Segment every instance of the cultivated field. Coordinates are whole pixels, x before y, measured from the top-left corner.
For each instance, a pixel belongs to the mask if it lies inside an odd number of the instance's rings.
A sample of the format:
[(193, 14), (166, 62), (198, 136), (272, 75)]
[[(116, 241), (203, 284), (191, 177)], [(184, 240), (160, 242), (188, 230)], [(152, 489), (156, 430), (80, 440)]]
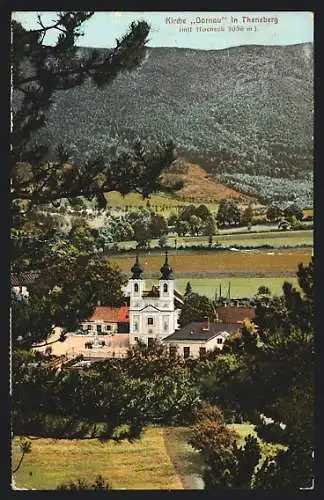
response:
[[(296, 274), (298, 263), (308, 264), (311, 258), (312, 252), (312, 248), (302, 248), (300, 249), (282, 249), (243, 251), (178, 251), (171, 251), (169, 254), (169, 261), (175, 272), (175, 277), (181, 278), (190, 277), (200, 278), (213, 277), (224, 277), (234, 275), (237, 277), (263, 277), (270, 276), (274, 277), (287, 276), (293, 276)], [(154, 277), (159, 275), (159, 270), (163, 262), (163, 251), (159, 255), (147, 253), (140, 255), (140, 262), (147, 277)], [(130, 269), (134, 262), (135, 255), (114, 255), (109, 257), (110, 262), (118, 264), (122, 271), (128, 274), (130, 273)]]

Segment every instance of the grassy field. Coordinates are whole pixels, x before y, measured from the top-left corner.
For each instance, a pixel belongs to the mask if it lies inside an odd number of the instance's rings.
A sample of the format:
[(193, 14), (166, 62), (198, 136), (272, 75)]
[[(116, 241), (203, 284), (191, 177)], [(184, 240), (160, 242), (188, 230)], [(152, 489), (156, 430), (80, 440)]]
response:
[[(176, 279), (175, 282), (176, 289), (182, 293), (184, 292), (188, 281), (192, 284), (193, 291), (211, 298), (215, 298), (215, 291), (219, 296), (219, 288), (221, 283), (222, 295), (225, 296), (228, 290), (229, 282), (230, 280), (230, 292), (231, 298), (235, 298), (250, 297), (254, 296), (258, 288), (263, 285), (268, 286), (273, 295), (281, 295), (284, 281), (288, 281), (296, 287), (298, 286), (296, 275), (288, 278), (279, 277), (257, 278), (243, 278), (231, 277), (230, 279), (204, 278), (184, 278)], [(152, 284), (154, 280), (147, 280), (148, 285)]]
[[(285, 245), (289, 246), (304, 245), (313, 245), (313, 230), (303, 230), (301, 231), (269, 232), (265, 232), (238, 234), (232, 234), (218, 235), (213, 237), (213, 242), (226, 246), (254, 246), (269, 245), (276, 247)], [(208, 236), (188, 237), (180, 237), (170, 236), (167, 242), (171, 247), (175, 245), (175, 240), (177, 241), (177, 245), (203, 245), (208, 246)], [(119, 247), (124, 249), (135, 248), (136, 246), (136, 241), (118, 242)], [(159, 246), (159, 240), (152, 240), (150, 244), (152, 248)]]
[[(213, 277), (209, 274), (224, 276), (235, 273), (236, 277), (249, 275), (248, 276), (262, 277), (268, 275), (273, 277), (288, 276), (295, 276), (297, 269), (298, 262), (308, 264), (311, 258), (312, 252), (312, 248), (303, 248), (301, 249), (282, 249), (247, 251), (217, 251), (213, 252), (195, 251), (171, 251), (169, 258), (170, 264), (174, 270), (176, 277), (183, 278), (191, 275), (187, 273), (195, 273), (197, 278), (206, 277)], [(163, 253), (161, 250), (161, 254), (148, 254), (140, 255), (140, 262), (145, 273), (155, 273), (158, 277), (158, 272), (163, 262)], [(116, 255), (109, 256), (109, 261), (118, 264), (122, 271), (129, 274), (131, 266), (134, 264), (134, 256)]]
[[(123, 208), (127, 206), (136, 208), (141, 207), (146, 207), (148, 200), (143, 198), (139, 193), (131, 193), (124, 196), (115, 191), (104, 194), (109, 205), (114, 208), (119, 207)], [(198, 205), (201, 203), (176, 198), (161, 194), (152, 194), (149, 199), (149, 203), (152, 208), (158, 207), (158, 211), (162, 211), (162, 207), (166, 207), (163, 211), (165, 216), (169, 216), (167, 215), (174, 210), (177, 214), (177, 207), (192, 204)], [(218, 208), (218, 203), (205, 203), (212, 212), (217, 212)]]
[[(32, 441), (32, 449), (30, 454), (26, 455), (21, 467), (15, 475), (14, 479), (17, 487), (22, 488), (32, 488), (38, 490), (54, 490), (59, 484), (80, 478), (90, 481), (100, 474), (109, 482), (113, 489), (139, 489), (143, 490), (158, 489), (166, 490), (187, 489), (201, 489), (201, 481), (199, 477), (201, 470), (201, 460), (199, 456), (187, 442), (190, 432), (190, 428), (180, 427), (148, 427), (141, 440), (132, 444), (124, 442), (118, 444), (109, 442), (102, 445), (98, 440), (37, 439)], [(245, 436), (250, 433), (255, 434), (253, 426), (249, 424), (234, 424), (230, 426), (237, 431), (240, 437), (239, 444), (243, 444)], [(18, 462), (19, 456), (17, 444), (19, 438), (15, 438), (13, 444), (13, 467)], [(278, 446), (262, 444), (263, 453), (274, 453)]]
[[(313, 230), (300, 230), (302, 231), (268, 232), (249, 233), (241, 234), (234, 234), (218, 235), (213, 237), (213, 242), (228, 246), (230, 245), (249, 246), (272, 245), (270, 246), (297, 245), (313, 245)], [(184, 243), (191, 243), (193, 244), (201, 242), (207, 242), (209, 237), (203, 236), (205, 237), (191, 238), (183, 238)], [(182, 243), (180, 238), (178, 244)]]
[[(132, 444), (125, 442), (118, 444), (110, 442), (102, 444), (97, 440), (68, 440), (40, 439), (32, 441), (32, 451), (25, 458), (21, 468), (15, 475), (15, 479), (17, 487), (23, 487), (48, 490), (55, 489), (60, 483), (81, 478), (90, 481), (100, 474), (109, 482), (113, 489), (183, 489), (182, 483), (165, 448), (163, 428), (148, 428), (140, 441)], [(13, 464), (17, 464), (17, 439), (13, 445)]]

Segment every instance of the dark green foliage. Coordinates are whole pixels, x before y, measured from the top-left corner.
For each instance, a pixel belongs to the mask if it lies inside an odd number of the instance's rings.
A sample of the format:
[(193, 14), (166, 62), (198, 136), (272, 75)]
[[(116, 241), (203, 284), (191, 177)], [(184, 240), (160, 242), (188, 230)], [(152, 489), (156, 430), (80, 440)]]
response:
[(267, 219), (272, 222), (275, 222), (279, 220), (282, 214), (282, 210), (276, 205), (270, 205), (267, 210), (266, 215)]
[(204, 460), (205, 465), (203, 477), (206, 490), (250, 489), (252, 484), (253, 476), (255, 468), (258, 463), (261, 456), (260, 450), (260, 446), (256, 438), (249, 435), (245, 438), (245, 445), (238, 448), (237, 441), (238, 436), (235, 432), (225, 425), (224, 419), (220, 411), (212, 407), (207, 407), (197, 412), (197, 422), (192, 430), (192, 436), (190, 440), (190, 444), (201, 453)]
[[(66, 107), (64, 124), (60, 127), (63, 134), (57, 142), (44, 134), (53, 106), (61, 92), (87, 86), (91, 82), (98, 90), (110, 85), (120, 73), (131, 71), (139, 67), (146, 57), (146, 48), (150, 27), (145, 21), (133, 22), (125, 35), (117, 41), (115, 49), (82, 51), (76, 47), (83, 23), (92, 17), (93, 12), (58, 12), (52, 25), (45, 26), (39, 16), (40, 29), (26, 31), (18, 21), (12, 20), (12, 44), (11, 53), (13, 94), (13, 130), (11, 139), (12, 175), (12, 200), (27, 200), (31, 204), (74, 198), (80, 196), (95, 198), (100, 207), (106, 205), (105, 191), (117, 190), (123, 194), (136, 190), (147, 196), (153, 191), (164, 188), (160, 182), (160, 172), (174, 161), (174, 146), (169, 140), (162, 140), (160, 147), (148, 148), (135, 137), (130, 140), (128, 151), (117, 151), (115, 146), (106, 141), (102, 150), (97, 152), (92, 136), (91, 154), (83, 150), (80, 154), (68, 150), (66, 145), (75, 143), (65, 135), (67, 130), (74, 128), (68, 106)], [(45, 35), (54, 29), (59, 33), (56, 46), (43, 45)], [(23, 180), (16, 172), (18, 162), (24, 163), (26, 172)], [(90, 132), (89, 116), (96, 116), (90, 112), (87, 119), (87, 128)], [(66, 127), (66, 113), (70, 118)], [(54, 115), (59, 112), (54, 105)]]
[(236, 202), (232, 200), (222, 199), (220, 202), (216, 218), (218, 226), (220, 227), (238, 225), (240, 222), (241, 217), (239, 208)]
[(185, 297), (184, 304), (180, 314), (179, 322), (182, 327), (192, 322), (199, 322), (204, 320), (207, 315), (211, 321), (215, 316), (215, 311), (212, 303), (210, 299), (204, 296), (202, 296), (196, 293), (192, 293)]
[(71, 481), (67, 483), (63, 483), (56, 488), (56, 489), (61, 491), (84, 490), (107, 491), (112, 489), (109, 484), (105, 481), (101, 475), (98, 475), (95, 479), (93, 483), (80, 479), (78, 479), (75, 481)]
[(303, 212), (302, 208), (299, 205), (295, 204), (290, 204), (292, 205), (288, 205), (284, 210), (284, 216), (290, 220), (293, 216), (299, 221), (301, 221), (302, 220), (304, 215)]
[(38, 270), (38, 275), (34, 282), (29, 287), (29, 297), (26, 299), (13, 295), (12, 302), (12, 334), (14, 344), (19, 336), (21, 344), (26, 347), (35, 342), (46, 340), (51, 333), (53, 326), (61, 327), (66, 331), (75, 331), (79, 326), (81, 321), (90, 316), (99, 300), (102, 304), (121, 305), (124, 299), (121, 287), (126, 283), (125, 277), (121, 274), (117, 266), (109, 265), (98, 250), (101, 244), (99, 236), (95, 230), (81, 226), (74, 226), (65, 238), (49, 240), (44, 246), (44, 255), (30, 255), (29, 265), (33, 268)]
[(180, 358), (170, 359), (164, 346), (157, 344), (148, 347), (140, 344), (130, 350), (126, 358), (119, 360), (108, 360), (95, 363), (81, 371), (71, 370), (68, 365), (61, 370), (51, 366), (49, 361), (45, 356), (35, 363), (28, 352), (15, 352), (13, 359), (13, 389), (14, 393), (13, 412), (13, 429), (15, 434), (23, 434), (57, 438), (62, 437), (73, 438), (89, 436), (116, 440), (127, 439), (131, 441), (140, 437), (143, 427), (150, 424), (185, 425), (192, 422), (194, 410), (200, 405), (198, 392), (186, 363)]
[(244, 211), (241, 216), (241, 221), (242, 225), (247, 226), (252, 223), (254, 213), (252, 207), (250, 203), (247, 208)]
[(255, 482), (255, 488), (263, 490), (275, 489), (296, 491), (302, 488), (312, 488), (312, 484), (314, 479), (314, 460), (310, 449), (304, 448), (304, 449), (292, 444), (287, 451), (280, 451), (276, 456), (274, 460), (267, 458), (256, 475)]
[[(148, 58), (140, 69), (129, 78), (127, 74), (121, 74), (109, 88), (98, 91), (95, 85), (90, 84), (58, 94), (55, 98), (56, 110), (51, 112), (49, 124), (46, 131), (52, 143), (74, 144), (84, 154), (92, 143), (98, 151), (103, 150), (107, 139), (110, 143), (118, 136), (129, 136), (131, 132), (144, 136), (151, 135), (155, 141), (163, 136), (173, 136), (177, 144), (177, 149), (190, 160), (215, 171), (218, 176), (221, 171), (284, 176), (286, 172), (299, 173), (312, 169), (313, 101), (313, 47), (311, 43), (292, 46), (243, 46), (220, 50), (205, 51), (176, 48), (147, 48)], [(69, 130), (64, 130), (67, 110), (71, 116)], [(238, 79), (242, 82), (240, 92), (236, 92)], [(95, 116), (96, 120), (89, 124), (89, 116)], [(92, 53), (91, 49), (84, 49), (83, 54)], [(163, 75), (163, 85), (157, 85)], [(78, 105), (83, 102), (83, 109)], [(192, 73), (193, 66), (197, 72)]]
[(272, 422), (266, 423), (261, 421), (260, 423), (255, 425), (255, 429), (260, 439), (267, 442), (275, 444), (280, 443), (287, 444), (287, 433), (283, 427), (277, 422)]
[(186, 290), (185, 288), (184, 296), (187, 296), (191, 294), (192, 292), (192, 287), (190, 282), (188, 281), (186, 285)]
[(188, 233), (193, 236), (196, 236), (200, 234), (207, 235), (207, 236), (216, 234), (217, 228), (215, 220), (212, 214), (206, 205), (201, 204), (200, 206), (190, 205), (186, 206), (183, 210), (181, 210), (178, 217), (173, 213), (170, 217), (168, 223), (175, 226), (175, 230), (179, 236), (184, 236)]
[(168, 229), (167, 222), (163, 216), (145, 208), (140, 210), (130, 212), (125, 215), (125, 219), (130, 225), (132, 227), (134, 238), (137, 242), (139, 247), (143, 247), (144, 248), (148, 246), (151, 239), (159, 238), (167, 235)]
[(183, 236), (187, 235), (190, 231), (190, 228), (188, 222), (178, 219), (175, 224), (175, 230), (179, 236)]

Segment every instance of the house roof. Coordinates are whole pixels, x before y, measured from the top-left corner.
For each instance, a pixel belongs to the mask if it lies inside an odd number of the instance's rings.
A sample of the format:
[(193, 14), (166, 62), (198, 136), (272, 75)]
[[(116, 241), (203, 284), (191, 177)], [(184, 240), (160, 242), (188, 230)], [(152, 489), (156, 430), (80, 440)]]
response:
[(33, 283), (39, 275), (41, 273), (38, 271), (24, 271), (26, 272), (15, 273), (11, 273), (11, 286), (15, 287), (18, 286), (26, 286), (29, 284)]
[(92, 315), (87, 321), (102, 321), (116, 323), (129, 323), (129, 309), (126, 305), (119, 308), (115, 307), (105, 306), (97, 306), (94, 311)]
[(129, 323), (129, 307), (125, 306), (123, 306), (118, 309), (117, 322), (120, 323)]
[(252, 320), (255, 315), (255, 309), (246, 307), (231, 307), (233, 306), (227, 307), (221, 306), (216, 308), (217, 315), (219, 320), (225, 323), (240, 323), (247, 319)]
[(236, 323), (210, 323), (208, 331), (203, 329), (205, 323), (198, 322), (194, 322), (178, 330), (174, 333), (170, 335), (163, 339), (165, 342), (172, 341), (186, 341), (195, 340), (207, 341), (217, 336), (226, 336), (231, 332), (237, 331), (241, 327)]
[(174, 305), (176, 309), (182, 309), (184, 304), (183, 305), (183, 301), (178, 299), (176, 296), (174, 299)]
[(182, 294), (175, 289), (174, 292), (174, 296), (178, 299), (183, 303), (184, 299), (184, 298), (183, 294)]

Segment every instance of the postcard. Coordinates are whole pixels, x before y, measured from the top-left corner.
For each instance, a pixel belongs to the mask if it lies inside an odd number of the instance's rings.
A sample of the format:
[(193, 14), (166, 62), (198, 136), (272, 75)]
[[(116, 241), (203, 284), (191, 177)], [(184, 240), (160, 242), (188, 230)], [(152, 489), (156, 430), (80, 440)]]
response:
[(306, 11), (171, 12), (110, 11), (12, 12), (11, 77), (11, 240), (11, 368), (12, 428), (11, 487), (16, 490), (204, 490), (314, 489), (314, 314), (313, 279), (314, 13)]

